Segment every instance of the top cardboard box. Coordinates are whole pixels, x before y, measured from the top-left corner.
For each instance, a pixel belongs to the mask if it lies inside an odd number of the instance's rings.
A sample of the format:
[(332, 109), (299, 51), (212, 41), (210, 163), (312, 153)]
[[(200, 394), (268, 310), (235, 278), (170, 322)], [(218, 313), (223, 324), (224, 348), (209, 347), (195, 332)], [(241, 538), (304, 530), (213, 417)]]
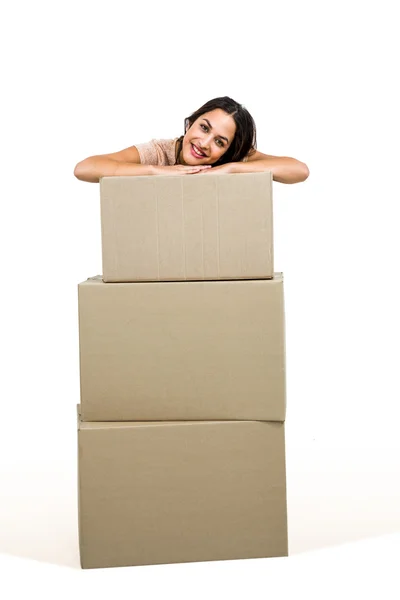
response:
[(100, 181), (103, 275), (103, 282), (167, 281), (225, 280), (242, 279), (271, 279), (274, 271), (273, 257), (272, 178), (271, 172), (237, 174), (169, 176), (103, 177)]

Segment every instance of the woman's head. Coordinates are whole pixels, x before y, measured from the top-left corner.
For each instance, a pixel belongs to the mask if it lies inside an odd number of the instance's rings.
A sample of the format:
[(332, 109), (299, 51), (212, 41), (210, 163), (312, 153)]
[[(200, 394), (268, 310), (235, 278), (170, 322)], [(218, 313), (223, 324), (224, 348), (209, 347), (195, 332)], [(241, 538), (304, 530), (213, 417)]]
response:
[(185, 120), (185, 134), (182, 139), (179, 154), (180, 162), (191, 165), (196, 164), (210, 164), (216, 166), (231, 162), (237, 162), (243, 159), (251, 150), (256, 148), (256, 130), (254, 121), (249, 112), (241, 105), (230, 98), (225, 96), (211, 100), (202, 106)]

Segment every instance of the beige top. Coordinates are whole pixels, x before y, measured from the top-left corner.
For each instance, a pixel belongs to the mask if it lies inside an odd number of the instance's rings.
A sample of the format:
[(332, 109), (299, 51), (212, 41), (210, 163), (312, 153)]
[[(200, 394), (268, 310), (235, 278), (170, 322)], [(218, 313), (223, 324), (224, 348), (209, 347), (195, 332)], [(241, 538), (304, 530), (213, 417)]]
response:
[[(160, 166), (166, 166), (175, 165), (176, 161), (176, 143), (179, 138), (172, 139), (153, 139), (149, 142), (136, 145), (140, 158), (141, 164)], [(241, 161), (247, 162), (248, 158), (247, 156)]]
[(152, 139), (149, 143), (135, 144), (140, 157), (141, 164), (161, 166), (165, 166), (174, 165), (176, 161), (175, 151), (176, 153), (176, 143), (179, 138), (172, 139)]

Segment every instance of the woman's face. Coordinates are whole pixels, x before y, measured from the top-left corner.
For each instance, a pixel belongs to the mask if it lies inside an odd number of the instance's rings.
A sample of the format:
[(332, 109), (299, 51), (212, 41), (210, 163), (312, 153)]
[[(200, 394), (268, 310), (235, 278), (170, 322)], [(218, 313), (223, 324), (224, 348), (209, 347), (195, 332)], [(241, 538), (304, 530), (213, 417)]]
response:
[(189, 165), (215, 164), (228, 149), (234, 138), (236, 130), (236, 125), (233, 117), (221, 109), (215, 109), (215, 110), (205, 113), (198, 118), (187, 131), (184, 137), (182, 148), (180, 155), (180, 163)]

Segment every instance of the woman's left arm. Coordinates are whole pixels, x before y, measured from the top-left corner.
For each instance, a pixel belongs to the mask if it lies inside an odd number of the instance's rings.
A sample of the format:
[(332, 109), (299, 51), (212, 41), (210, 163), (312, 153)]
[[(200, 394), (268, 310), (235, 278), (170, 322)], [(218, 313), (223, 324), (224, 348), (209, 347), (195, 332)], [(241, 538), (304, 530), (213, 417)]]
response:
[(219, 166), (209, 170), (208, 174), (218, 171), (229, 173), (247, 173), (254, 172), (271, 171), (273, 175), (273, 180), (282, 183), (291, 184), (305, 181), (309, 175), (309, 170), (306, 164), (296, 159), (288, 157), (281, 157), (269, 155), (257, 151), (248, 157), (247, 162), (234, 162)]

